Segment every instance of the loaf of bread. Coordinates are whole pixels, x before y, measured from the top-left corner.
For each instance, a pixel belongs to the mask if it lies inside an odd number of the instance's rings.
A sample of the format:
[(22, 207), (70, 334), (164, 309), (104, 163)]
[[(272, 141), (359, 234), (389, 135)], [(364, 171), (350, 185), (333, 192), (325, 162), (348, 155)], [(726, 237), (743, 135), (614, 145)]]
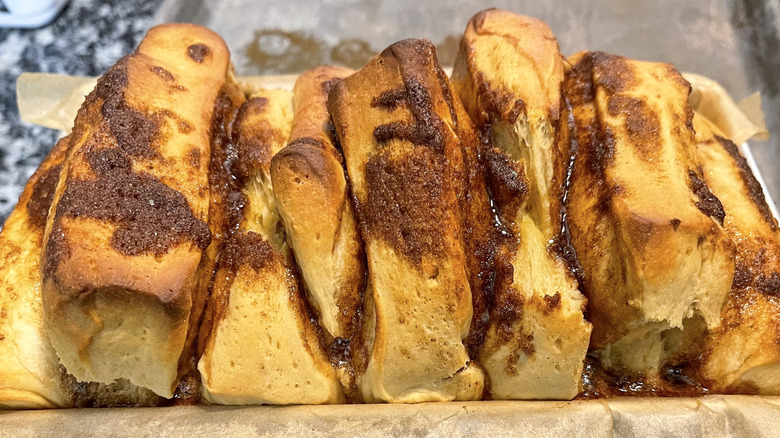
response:
[(424, 40), (404, 40), (390, 46), (359, 71), (335, 85), (329, 96), (329, 107), (344, 153), (367, 257), (368, 278), (360, 349), (354, 348), (358, 387), (364, 401), (413, 402), (480, 399), (485, 385), (483, 372), (469, 357), (462, 340), (469, 334), (472, 311), (472, 298), (461, 221), (459, 192), (462, 184), (463, 147), (449, 81), (439, 67), (432, 44)]
[(212, 31), (193, 25), (163, 25), (151, 29), (135, 52), (123, 58), (99, 80), (77, 115), (68, 146), (68, 152), (55, 193), (44, 239), (42, 298), (46, 328), (59, 360), (77, 380), (110, 383), (122, 377), (163, 397), (172, 397), (179, 380), (179, 362), (187, 339), (189, 319), (198, 313), (193, 307), (197, 268), (212, 236), (207, 224), (210, 192), (208, 177), (212, 119), (217, 98), (229, 77), (229, 54), (225, 43)]
[(494, 305), (478, 359), (489, 378), (492, 399), (571, 399), (580, 392), (580, 378), (592, 328), (584, 318), (585, 299), (578, 290), (574, 274), (563, 257), (567, 251), (562, 218), (562, 206), (567, 172), (569, 143), (566, 108), (561, 103), (561, 84), (563, 80), (563, 63), (556, 41), (548, 27), (540, 21), (500, 10), (486, 10), (475, 15), (467, 26), (452, 76), (453, 87), (488, 142), (481, 152), (483, 166), (503, 226), (511, 236), (504, 243), (504, 250), (494, 260), (497, 270), (494, 292)]
[(337, 142), (327, 107), (327, 96), (333, 85), (354, 71), (342, 67), (322, 66), (304, 72), (297, 78), (293, 92), (294, 116), (289, 144), (272, 159), (271, 174), (278, 211), (284, 224), (286, 233), (301, 272), (303, 283), (321, 326), (335, 350), (346, 348), (357, 326), (365, 279), (365, 260), (341, 153), (336, 147)]
[(690, 84), (669, 64), (636, 61), (600, 52), (582, 52), (564, 61), (550, 28), (533, 18), (493, 9), (476, 14), (465, 29), (451, 79), (444, 74), (429, 40), (408, 39), (391, 45), (358, 71), (332, 66), (315, 67), (299, 76), (292, 91), (241, 87), (235, 79), (226, 45), (215, 33), (195, 25), (171, 24), (152, 28), (137, 49), (104, 74), (77, 114), (72, 133), (60, 141), (30, 179), (0, 235), (0, 408), (31, 408), (192, 404), (311, 404), (513, 399), (567, 399), (617, 395), (698, 395), (710, 392), (780, 395), (780, 232), (759, 184), (737, 147), (689, 105)]
[(253, 95), (240, 109), (233, 128), (231, 141), (236, 153), (233, 164), (237, 191), (230, 194), (227, 208), (230, 234), (220, 256), (205, 324), (202, 329), (203, 353), (198, 366), (201, 373), (204, 399), (210, 403), (225, 404), (310, 404), (337, 403), (345, 400), (338, 377), (323, 347), (298, 281), (294, 258), (287, 244), (274, 198), (270, 174), (271, 159), (285, 144), (289, 136), (292, 117), (291, 96), (289, 92), (274, 90)]
[(682, 355), (695, 355), (705, 330), (720, 326), (720, 313), (729, 291), (734, 273), (734, 245), (722, 228), (724, 211), (720, 201), (712, 194), (702, 174), (691, 123), (692, 112), (686, 102), (691, 87), (671, 65), (636, 61), (599, 52), (574, 54), (562, 89), (573, 111), (575, 156), (567, 207), (571, 239), (582, 267), (583, 290), (588, 299), (588, 316), (593, 325), (591, 347), (605, 367), (652, 374)]
[(736, 245), (736, 268), (730, 293), (721, 314), (721, 324), (709, 335), (707, 348), (703, 357), (702, 376), (712, 391), (719, 393), (755, 393), (769, 395), (780, 395), (780, 239), (777, 223), (766, 202), (761, 186), (753, 175), (745, 159), (733, 143), (713, 133), (704, 119), (697, 115), (693, 119), (704, 180), (713, 193), (721, 202), (725, 211), (724, 228)]

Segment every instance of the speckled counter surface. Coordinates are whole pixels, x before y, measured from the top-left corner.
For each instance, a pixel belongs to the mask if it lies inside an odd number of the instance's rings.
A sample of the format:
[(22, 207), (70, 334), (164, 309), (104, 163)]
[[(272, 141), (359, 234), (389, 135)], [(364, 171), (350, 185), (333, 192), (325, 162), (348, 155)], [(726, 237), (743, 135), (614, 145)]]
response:
[(36, 30), (0, 29), (0, 225), (4, 222), (16, 203), (25, 183), (54, 144), (60, 132), (24, 123), (20, 120), (16, 102), (16, 80), (21, 72), (42, 72), (89, 76), (99, 76), (125, 54), (132, 51), (152, 24), (153, 17), (163, 0), (73, 0), (52, 24)]

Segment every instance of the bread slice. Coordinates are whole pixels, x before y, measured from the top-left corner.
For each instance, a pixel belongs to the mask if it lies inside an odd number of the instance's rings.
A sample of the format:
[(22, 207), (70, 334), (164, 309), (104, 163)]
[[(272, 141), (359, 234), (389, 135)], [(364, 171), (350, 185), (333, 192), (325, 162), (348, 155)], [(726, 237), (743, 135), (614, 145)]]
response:
[(205, 401), (219, 404), (317, 404), (342, 402), (344, 398), (337, 374), (322, 346), (316, 325), (312, 321), (304, 296), (298, 285), (298, 277), (292, 253), (287, 245), (280, 218), (277, 214), (270, 174), (271, 158), (284, 146), (289, 135), (292, 118), (291, 97), (289, 91), (269, 90), (254, 95), (241, 107), (233, 129), (233, 141), (237, 154), (232, 168), (236, 170), (238, 191), (231, 194), (228, 214), (231, 232), (220, 258), (204, 327), (201, 333), (204, 351), (199, 363)]
[(701, 160), (704, 180), (723, 205), (725, 212), (724, 229), (736, 244), (736, 269), (730, 294), (721, 314), (721, 325), (710, 334), (702, 368), (702, 376), (709, 381), (713, 392), (724, 393), (754, 393), (766, 395), (780, 395), (780, 237), (777, 224), (765, 200), (762, 189), (737, 147), (730, 141), (715, 135), (700, 115), (694, 117), (698, 154)]
[(470, 360), (462, 340), (469, 334), (472, 311), (472, 299), (459, 205), (463, 181), (463, 145), (458, 134), (457, 109), (454, 105), (449, 81), (439, 67), (432, 44), (425, 40), (404, 40), (390, 46), (359, 71), (336, 85), (330, 93), (328, 105), (343, 149), (367, 257), (368, 281), (364, 305), (365, 311), (361, 333), (364, 351), (353, 349), (357, 364), (357, 385), (365, 401), (412, 402), (480, 399), (485, 379), (482, 370)]
[(198, 337), (207, 302), (212, 290), (218, 257), (222, 251), (230, 231), (230, 220), (228, 216), (228, 204), (234, 181), (233, 169), (236, 147), (231, 140), (232, 129), (239, 108), (247, 99), (237, 83), (231, 70), (215, 102), (211, 125), (211, 137), (208, 175), (210, 191), (207, 223), (212, 236), (211, 244), (204, 250), (196, 275), (196, 284), (192, 300), (192, 312), (189, 319), (187, 339), (179, 363), (180, 382), (174, 394), (177, 404), (195, 404), (200, 400), (201, 392), (199, 374), (197, 364), (202, 351), (197, 348)]
[(349, 341), (356, 330), (365, 278), (365, 259), (349, 188), (344, 170), (342, 153), (336, 148), (337, 142), (327, 107), (327, 96), (332, 85), (354, 72), (348, 68), (322, 66), (305, 71), (296, 80), (293, 100), (295, 112), (289, 144), (273, 157), (271, 164), (271, 175), (277, 207), (290, 244), (294, 252), (310, 302), (330, 343), (335, 343), (339, 350), (348, 348)]
[(68, 137), (60, 140), (29, 180), (15, 208), (6, 221), (0, 236), (0, 407), (14, 409), (68, 407), (72, 405), (71, 395), (62, 381), (58, 358), (50, 345), (43, 329), (43, 314), (40, 295), (41, 276), (39, 263), (46, 219), (68, 145)]
[(67, 136), (59, 141), (29, 180), (14, 210), (0, 233), (0, 281), (3, 285), (0, 289), (0, 408), (22, 409), (37, 408), (109, 406), (156, 406), (166, 401), (149, 390), (133, 385), (125, 379), (106, 385), (94, 382), (79, 382), (61, 366), (45, 332), (41, 296), (41, 277), (40, 262), (46, 221), (70, 140)]
[(100, 80), (79, 111), (69, 143), (68, 156), (56, 190), (44, 240), (42, 298), (47, 332), (63, 366), (80, 381), (110, 383), (121, 377), (165, 397), (172, 397), (179, 378), (178, 364), (187, 336), (198, 264), (212, 237), (208, 227), (209, 190), (208, 171), (212, 118), (217, 97), (228, 76), (229, 54), (225, 43), (214, 33), (200, 26), (170, 24), (152, 28), (136, 50), (113, 66)]
[(583, 289), (589, 301), (588, 310), (593, 329), (591, 345), (607, 369), (621, 368), (653, 374), (677, 355), (692, 353), (684, 350), (685, 339), (700, 339), (704, 331), (720, 326), (720, 313), (731, 285), (734, 272), (734, 245), (722, 228), (724, 213), (721, 203), (710, 191), (700, 169), (687, 99), (691, 87), (671, 65), (636, 61), (599, 52), (574, 54), (564, 85), (564, 94), (572, 108), (576, 151), (567, 208), (571, 238), (583, 270)]
[(554, 36), (545, 24), (535, 19), (499, 10), (486, 10), (475, 15), (466, 27), (452, 77), (453, 86), (488, 143), (482, 151), (482, 161), (501, 221), (511, 235), (505, 244), (505, 252), (495, 259), (499, 267), (494, 292), (494, 303), (479, 360), (489, 378), (492, 399), (571, 399), (579, 393), (583, 365), (592, 327), (582, 316), (586, 301), (580, 292), (573, 273), (559, 250), (566, 240), (562, 223), (562, 205), (567, 173), (569, 141), (565, 108), (561, 104), (561, 84), (563, 80), (563, 62)]

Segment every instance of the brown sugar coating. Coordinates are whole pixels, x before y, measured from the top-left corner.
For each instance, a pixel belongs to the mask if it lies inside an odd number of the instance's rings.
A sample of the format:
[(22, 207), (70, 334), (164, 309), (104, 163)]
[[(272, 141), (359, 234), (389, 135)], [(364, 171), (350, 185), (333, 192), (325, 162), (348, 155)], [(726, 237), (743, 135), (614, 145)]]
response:
[(187, 50), (189, 57), (193, 60), (198, 63), (202, 63), (206, 57), (210, 55), (210, 50), (207, 45), (201, 44), (194, 44), (189, 46)]
[(35, 183), (31, 197), (27, 204), (27, 209), (30, 219), (30, 223), (34, 226), (42, 229), (45, 227), (48, 214), (54, 195), (59, 178), (62, 166), (58, 165), (47, 170)]
[(391, 90), (381, 95), (375, 101), (377, 106), (391, 110), (404, 102), (413, 116), (413, 123), (401, 122), (395, 122), (377, 126), (374, 131), (374, 135), (377, 141), (381, 143), (394, 139), (406, 140), (414, 144), (431, 147), (438, 151), (442, 150), (444, 141), (441, 135), (444, 126), (442, 121), (433, 111), (431, 97), (423, 85), (415, 78), (411, 78), (402, 89)]
[[(231, 170), (241, 184), (245, 184), (247, 180), (262, 170), (262, 166), (270, 162), (271, 156), (271, 150), (268, 143), (274, 140), (273, 136), (269, 136), (265, 131), (272, 129), (267, 122), (248, 124), (242, 123), (248, 114), (260, 114), (269, 103), (265, 97), (253, 97), (240, 107), (233, 128), (232, 136), (235, 146), (237, 156), (230, 166)], [(247, 131), (242, 136), (238, 133), (243, 129)]]
[(717, 220), (722, 226), (725, 218), (725, 212), (723, 206), (718, 198), (714, 196), (704, 181), (699, 176), (696, 172), (690, 171), (689, 174), (689, 183), (693, 192), (699, 199), (695, 204), (701, 212)]
[(133, 173), (130, 161), (118, 149), (104, 149), (89, 152), (86, 157), (97, 178), (93, 180), (72, 180), (59, 203), (57, 217), (87, 217), (113, 222), (118, 226), (111, 240), (112, 247), (126, 255), (154, 254), (159, 255), (166, 253), (170, 247), (189, 239), (199, 249), (207, 247), (211, 240), (211, 234), (205, 223), (194, 216), (184, 196), (150, 175)]
[(646, 103), (638, 99), (622, 95), (613, 95), (608, 98), (608, 112), (610, 116), (619, 116), (624, 117), (628, 135), (628, 139), (634, 146), (641, 157), (647, 160), (651, 160), (654, 154), (655, 146), (659, 142), (660, 128), (660, 123), (657, 116), (648, 108)]
[(99, 79), (94, 92), (87, 99), (85, 107), (91, 103), (102, 100), (101, 113), (108, 122), (110, 132), (115, 137), (117, 146), (123, 150), (129, 157), (138, 159), (155, 157), (159, 155), (152, 145), (159, 139), (162, 114), (156, 113), (150, 117), (129, 106), (125, 97), (125, 90), (127, 86), (127, 56), (113, 66), (104, 76)]
[(525, 113), (525, 102), (521, 99), (516, 99), (514, 94), (504, 87), (498, 87), (490, 83), (483, 72), (478, 72), (476, 76), (477, 80), (477, 93), (482, 106), (482, 110), (485, 114), (498, 115), (505, 122), (511, 124), (515, 123), (520, 114)]
[(372, 237), (383, 239), (418, 264), (423, 256), (431, 255), (438, 256), (442, 254), (444, 244), (442, 235), (437, 231), (443, 220), (443, 213), (441, 209), (443, 194), (443, 185), (442, 176), (445, 164), (443, 157), (419, 150), (398, 160), (383, 154), (373, 157), (366, 165), (366, 177), (368, 197), (361, 210), (366, 232)]
[(226, 244), (220, 259), (220, 264), (228, 269), (235, 274), (241, 266), (250, 266), (254, 271), (260, 272), (272, 263), (283, 263), (279, 252), (274, 249), (272, 245), (259, 234), (251, 231), (235, 233), (232, 237)]
[(518, 210), (524, 206), (528, 198), (529, 192), (529, 182), (525, 173), (525, 169), (520, 162), (510, 159), (506, 153), (496, 148), (486, 148), (483, 154), (483, 158), (485, 165), (485, 173), (495, 201), (501, 211), (501, 216), (505, 218), (512, 218), (516, 217)]

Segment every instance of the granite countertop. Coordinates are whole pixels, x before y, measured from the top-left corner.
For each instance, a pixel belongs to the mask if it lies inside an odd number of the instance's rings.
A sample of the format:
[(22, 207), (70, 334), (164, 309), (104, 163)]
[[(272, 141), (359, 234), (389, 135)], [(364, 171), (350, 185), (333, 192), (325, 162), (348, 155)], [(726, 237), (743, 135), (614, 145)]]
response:
[(100, 76), (121, 57), (134, 49), (152, 24), (153, 17), (163, 0), (71, 0), (70, 5), (49, 25), (35, 30), (0, 29), (0, 224), (2, 224), (13, 209), (26, 182), (56, 141), (60, 133), (54, 130), (28, 124), (20, 120), (16, 102), (16, 79), (22, 72), (41, 72), (88, 76)]

